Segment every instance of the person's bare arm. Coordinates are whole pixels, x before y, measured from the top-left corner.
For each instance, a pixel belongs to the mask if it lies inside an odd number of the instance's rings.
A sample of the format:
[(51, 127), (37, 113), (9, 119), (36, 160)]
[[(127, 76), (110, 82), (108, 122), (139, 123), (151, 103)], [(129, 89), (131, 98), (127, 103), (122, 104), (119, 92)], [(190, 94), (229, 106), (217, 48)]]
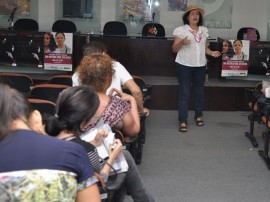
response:
[(135, 99), (137, 104), (138, 110), (140, 114), (142, 113), (148, 115), (149, 115), (149, 110), (146, 108), (144, 108), (143, 103), (143, 97), (142, 92), (140, 88), (133, 79), (129, 79), (131, 80), (126, 81), (124, 85), (131, 93), (132, 95)]
[(180, 50), (183, 45), (186, 45), (190, 44), (190, 40), (186, 37), (183, 39), (180, 38), (176, 36), (173, 43), (172, 47), (172, 51), (175, 53), (176, 53)]
[(76, 202), (101, 202), (101, 199), (97, 184), (93, 184), (92, 186), (88, 187), (87, 188), (82, 190), (78, 192), (76, 198)]
[(112, 95), (114, 91), (115, 92), (116, 92), (120, 98), (130, 103), (131, 105), (131, 109), (123, 116), (122, 121), (123, 125), (122, 129), (125, 133), (125, 135), (129, 136), (133, 136), (137, 135), (140, 130), (140, 120), (137, 105), (135, 98), (133, 96), (120, 91), (114, 88), (110, 91), (110, 95)]

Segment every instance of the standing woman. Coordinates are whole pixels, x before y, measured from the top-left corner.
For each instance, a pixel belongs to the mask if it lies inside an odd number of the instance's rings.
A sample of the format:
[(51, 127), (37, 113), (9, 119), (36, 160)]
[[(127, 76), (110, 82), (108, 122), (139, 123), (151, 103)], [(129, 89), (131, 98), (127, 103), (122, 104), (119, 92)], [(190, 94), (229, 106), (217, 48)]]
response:
[(200, 8), (195, 4), (190, 4), (185, 12), (182, 17), (184, 25), (176, 28), (173, 33), (175, 37), (172, 49), (174, 53), (177, 53), (176, 60), (175, 59), (176, 65), (177, 75), (179, 86), (178, 111), (179, 129), (180, 132), (187, 132), (188, 105), (189, 99), (191, 92), (191, 88), (193, 85), (195, 96), (195, 114), (194, 118), (197, 126), (203, 126), (204, 124), (202, 116), (203, 116), (204, 99), (204, 83), (206, 71), (206, 62), (207, 64), (206, 54), (215, 57), (220, 57), (220, 51), (211, 51), (208, 46), (207, 38), (209, 37), (208, 30), (206, 27), (202, 26), (203, 20), (204, 10)]

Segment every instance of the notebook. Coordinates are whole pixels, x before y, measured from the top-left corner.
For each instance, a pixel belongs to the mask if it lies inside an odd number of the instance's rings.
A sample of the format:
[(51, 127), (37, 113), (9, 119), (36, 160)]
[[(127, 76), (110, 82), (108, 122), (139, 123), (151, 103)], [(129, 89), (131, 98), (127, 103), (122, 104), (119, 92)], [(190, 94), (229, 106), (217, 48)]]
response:
[[(101, 144), (102, 145), (97, 146), (96, 148), (100, 158), (105, 159), (109, 157), (109, 145), (112, 144), (113, 144), (115, 134), (112, 131), (109, 125), (104, 123), (102, 118), (101, 120), (97, 123), (96, 127), (83, 134), (80, 136), (82, 140), (89, 142), (93, 140), (94, 140), (95, 136), (96, 136), (99, 129), (107, 130), (108, 132), (108, 136), (105, 138), (103, 140)], [(122, 152), (120, 152), (113, 165), (111, 166), (118, 172), (116, 173), (126, 172), (128, 169), (128, 165), (124, 156)], [(113, 170), (110, 171), (113, 172)]]

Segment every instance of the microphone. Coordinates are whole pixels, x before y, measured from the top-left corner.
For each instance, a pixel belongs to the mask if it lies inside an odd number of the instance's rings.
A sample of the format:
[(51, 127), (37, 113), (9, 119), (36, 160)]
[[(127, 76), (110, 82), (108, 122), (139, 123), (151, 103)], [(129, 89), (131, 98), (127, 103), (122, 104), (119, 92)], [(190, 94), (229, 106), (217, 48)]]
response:
[(152, 21), (155, 21), (155, 12), (153, 12), (152, 15)]
[(8, 21), (13, 20), (15, 13), (17, 9), (17, 7), (15, 7), (12, 12)]

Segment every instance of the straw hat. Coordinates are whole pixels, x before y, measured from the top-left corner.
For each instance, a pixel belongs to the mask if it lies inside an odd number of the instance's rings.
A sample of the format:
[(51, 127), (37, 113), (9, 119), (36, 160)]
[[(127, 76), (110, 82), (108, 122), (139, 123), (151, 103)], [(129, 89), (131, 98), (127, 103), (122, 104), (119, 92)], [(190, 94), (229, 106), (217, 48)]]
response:
[(189, 5), (188, 5), (186, 10), (184, 14), (183, 15), (183, 16), (187, 14), (186, 13), (190, 12), (189, 11), (197, 9), (203, 17), (204, 13), (204, 10), (197, 5), (193, 3)]

